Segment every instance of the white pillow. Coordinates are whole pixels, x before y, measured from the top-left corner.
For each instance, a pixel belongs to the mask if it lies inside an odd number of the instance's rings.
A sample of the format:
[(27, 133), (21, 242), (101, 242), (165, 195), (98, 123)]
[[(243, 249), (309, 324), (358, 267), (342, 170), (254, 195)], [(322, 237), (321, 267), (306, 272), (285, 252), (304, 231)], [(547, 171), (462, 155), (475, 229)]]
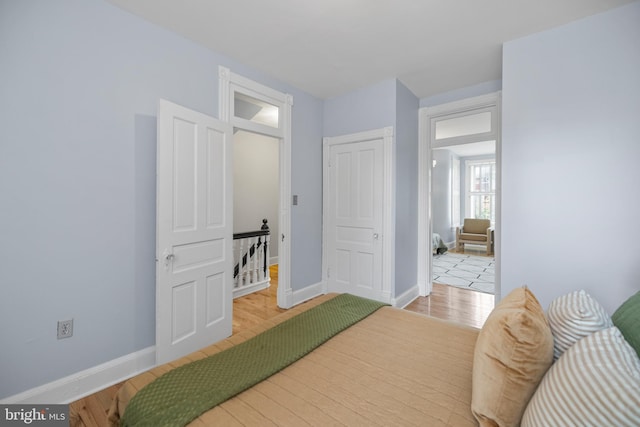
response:
[(566, 295), (556, 298), (550, 305), (547, 311), (547, 316), (554, 340), (554, 360), (556, 360), (570, 347), (580, 339), (594, 332), (613, 326), (611, 318), (600, 304), (587, 293), (583, 290), (572, 292)]
[(634, 350), (625, 340), (618, 328), (614, 326), (594, 333), (582, 339), (569, 348), (549, 370), (531, 399), (523, 415), (521, 427), (552, 426), (556, 427), (567, 426), (595, 427), (610, 426), (623, 427), (640, 425), (640, 360)]

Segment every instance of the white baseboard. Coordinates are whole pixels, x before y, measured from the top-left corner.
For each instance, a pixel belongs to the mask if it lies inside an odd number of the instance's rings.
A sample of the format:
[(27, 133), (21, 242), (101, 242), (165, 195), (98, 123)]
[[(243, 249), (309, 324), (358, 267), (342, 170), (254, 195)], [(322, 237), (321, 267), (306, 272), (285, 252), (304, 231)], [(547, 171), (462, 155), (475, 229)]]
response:
[(403, 308), (410, 304), (414, 300), (420, 295), (419, 289), (419, 285), (416, 284), (399, 296), (392, 301), (392, 305), (395, 307)]
[(279, 259), (278, 256), (274, 256), (269, 258), (269, 266), (271, 266), (279, 263)]
[(144, 349), (60, 379), (26, 391), (1, 400), (0, 403), (7, 404), (40, 403), (55, 404), (68, 404), (147, 370), (155, 366), (155, 345)]
[(300, 290), (294, 291), (292, 293), (292, 306), (296, 305), (311, 299), (317, 296), (325, 294), (326, 290), (323, 281), (315, 284), (308, 286)]
[(233, 291), (233, 299), (234, 299), (265, 289), (269, 288), (271, 283), (270, 281), (263, 281), (252, 285), (246, 286), (241, 287), (243, 288), (235, 288)]
[[(118, 383), (155, 367), (155, 346), (151, 346), (144, 349), (43, 385), (0, 400), (1, 404), (22, 404), (31, 403), (68, 404)], [(292, 306), (302, 303), (315, 297), (326, 293), (326, 287), (323, 281), (292, 292)], [(404, 307), (419, 295), (417, 285), (393, 301), (394, 306)]]

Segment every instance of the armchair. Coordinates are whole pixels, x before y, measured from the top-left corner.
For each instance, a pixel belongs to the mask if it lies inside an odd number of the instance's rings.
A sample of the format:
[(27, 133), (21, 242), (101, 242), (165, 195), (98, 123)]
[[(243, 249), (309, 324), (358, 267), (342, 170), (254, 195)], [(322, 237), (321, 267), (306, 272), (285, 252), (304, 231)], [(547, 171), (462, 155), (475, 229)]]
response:
[(486, 246), (486, 252), (488, 256), (494, 252), (494, 231), (490, 224), (490, 220), (486, 219), (479, 219), (465, 218), (464, 220), (463, 227), (456, 227), (456, 250), (460, 252), (464, 250), (464, 244), (473, 244)]

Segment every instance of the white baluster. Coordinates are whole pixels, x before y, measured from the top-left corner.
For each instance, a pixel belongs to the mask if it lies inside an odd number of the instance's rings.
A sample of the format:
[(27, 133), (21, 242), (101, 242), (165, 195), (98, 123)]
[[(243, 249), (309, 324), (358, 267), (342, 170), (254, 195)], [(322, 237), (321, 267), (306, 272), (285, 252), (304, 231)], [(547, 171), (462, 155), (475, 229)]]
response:
[(252, 238), (247, 238), (246, 245), (246, 250), (245, 252), (247, 257), (247, 261), (245, 266), (246, 270), (246, 285), (250, 285), (251, 283), (251, 261), (250, 250), (252, 242)]
[(262, 236), (258, 238), (260, 245), (257, 255), (257, 264), (258, 281), (262, 282), (264, 279), (264, 236)]
[(251, 260), (251, 284), (255, 284), (258, 280), (257, 273), (257, 243), (258, 239), (257, 237), (253, 237), (251, 241), (251, 244), (254, 249), (254, 253)]
[(266, 263), (267, 268), (265, 274), (266, 275), (265, 279), (270, 282), (270, 268), (269, 270), (270, 262), (270, 235), (266, 235), (265, 238), (265, 245), (266, 251), (265, 255)]
[[(233, 258), (234, 262), (233, 264), (235, 270), (235, 265), (236, 265), (238, 261), (239, 241), (234, 239), (233, 244)], [(239, 275), (234, 277), (234, 288), (238, 288), (238, 279)]]
[(243, 287), (245, 283), (246, 273), (246, 265), (243, 265), (243, 261), (244, 255), (246, 251), (246, 239), (241, 239), (240, 242), (240, 249), (239, 264), (240, 268), (239, 273), (239, 287)]
[[(233, 245), (234, 266), (238, 264), (238, 273), (234, 280), (234, 297), (246, 294), (250, 288), (252, 292), (263, 288), (270, 282), (269, 257), (270, 259), (270, 244), (271, 240), (270, 235), (263, 235), (239, 239), (235, 239)], [(263, 225), (261, 230), (269, 230), (265, 220), (263, 220)], [(243, 258), (247, 257), (244, 266), (243, 264)], [(253, 254), (250, 253), (253, 247)]]

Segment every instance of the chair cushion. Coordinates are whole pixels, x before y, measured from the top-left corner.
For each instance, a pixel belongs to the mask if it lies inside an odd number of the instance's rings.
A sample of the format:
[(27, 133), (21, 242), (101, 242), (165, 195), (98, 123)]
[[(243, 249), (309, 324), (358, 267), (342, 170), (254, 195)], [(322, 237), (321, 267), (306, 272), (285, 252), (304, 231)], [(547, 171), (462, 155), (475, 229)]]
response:
[(486, 234), (487, 230), (490, 226), (490, 220), (486, 219), (478, 219), (464, 218), (464, 226), (463, 231), (464, 233), (481, 234)]
[(486, 242), (487, 238), (486, 234), (476, 234), (464, 233), (460, 233), (459, 238), (459, 240), (466, 240), (471, 241)]
[(472, 379), (472, 397), (471, 410), (481, 426), (518, 426), (527, 404), (553, 360), (553, 338), (544, 311), (531, 291), (525, 287), (515, 289), (499, 302), (489, 316), (479, 334), (474, 352)]

